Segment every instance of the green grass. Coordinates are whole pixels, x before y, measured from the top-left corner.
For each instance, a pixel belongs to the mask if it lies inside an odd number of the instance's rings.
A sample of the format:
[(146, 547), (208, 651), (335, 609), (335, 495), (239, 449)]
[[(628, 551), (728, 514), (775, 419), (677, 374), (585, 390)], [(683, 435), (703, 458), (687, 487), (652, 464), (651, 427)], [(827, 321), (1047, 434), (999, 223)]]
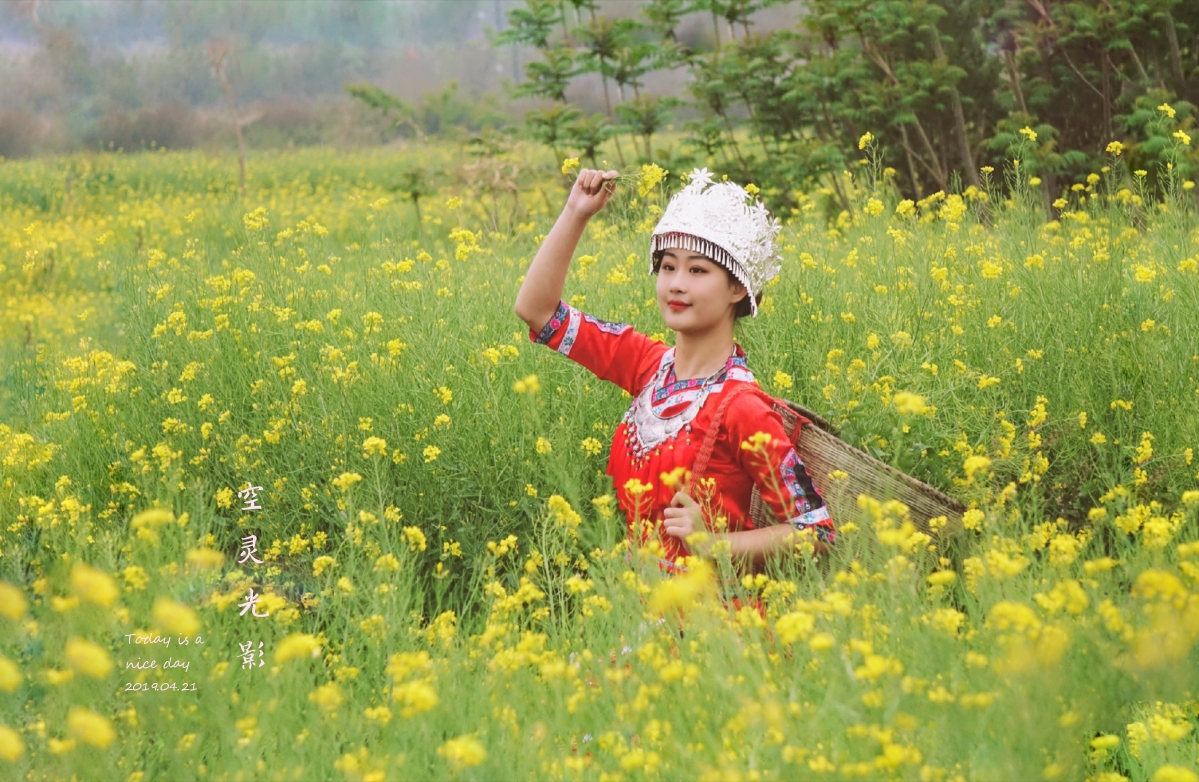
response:
[[(244, 205), (230, 163), (171, 153), (2, 163), (0, 170), (0, 372), (0, 578), (21, 591), (29, 609), (0, 614), (0, 652), (20, 673), (8, 683), (0, 660), (0, 722), (20, 737), (17, 778), (389, 779), (546, 777), (1019, 779), (1195, 779), (1199, 608), (1196, 518), (1199, 433), (1199, 231), (1181, 190), (1157, 206), (1110, 179), (1072, 197), (1068, 217), (1047, 225), (1024, 182), (1011, 202), (971, 194), (902, 208), (893, 190), (848, 183), (856, 213), (825, 221), (826, 192), (808, 193), (784, 220), (782, 274), (767, 289), (758, 317), (736, 327), (761, 386), (836, 421), (845, 440), (967, 502), (971, 529), (956, 541), (932, 541), (901, 526), (902, 512), (890, 505), (843, 520), (835, 553), (819, 564), (799, 552), (743, 585), (718, 561), (730, 590), (765, 595), (766, 615), (728, 610), (701, 578), (665, 582), (649, 567), (626, 563), (623, 518), (605, 505), (607, 444), (629, 398), (567, 359), (533, 344), (512, 308), (522, 275), (567, 193), (556, 164), (519, 149), (529, 179), (521, 207), (451, 184), (422, 199), (423, 230), (394, 186), (414, 154), (312, 151), (255, 157)], [(662, 190), (636, 203), (619, 194), (585, 233), (563, 295), (589, 312), (669, 339), (654, 303), (646, 253)], [(125, 634), (153, 629), (204, 636), (205, 644), (154, 650), (125, 643)], [(121, 592), (109, 604), (102, 588), (70, 575), (79, 559), (110, 575)], [(125, 662), (180, 655), (191, 662), (188, 672), (125, 671)], [(275, 659), (287, 636), (320, 645), (318, 658)], [(134, 681), (196, 683), (196, 692), (126, 692)], [(238, 614), (249, 588), (268, 595), (269, 619)], [(239, 538), (254, 533), (264, 565), (237, 566)], [(116, 729), (112, 742), (69, 711), (89, 707)], [(243, 670), (239, 644), (264, 642), (265, 666)], [(904, 416), (894, 402), (900, 391), (921, 395), (930, 412)], [(239, 510), (246, 481), (264, 487), (258, 513)], [(455, 171), (454, 151), (436, 147), (419, 162)], [(71, 637), (90, 639), (103, 654), (65, 656)], [(534, 373), (540, 393), (516, 393), (513, 383)], [(926, 581), (933, 570), (959, 574), (941, 586)], [(1119, 737), (1112, 748), (1091, 749), (1097, 734)], [(131, 521), (155, 505), (166, 521)], [(606, 448), (593, 456), (581, 444), (593, 436)], [(0, 759), (15, 747), (0, 730)]]

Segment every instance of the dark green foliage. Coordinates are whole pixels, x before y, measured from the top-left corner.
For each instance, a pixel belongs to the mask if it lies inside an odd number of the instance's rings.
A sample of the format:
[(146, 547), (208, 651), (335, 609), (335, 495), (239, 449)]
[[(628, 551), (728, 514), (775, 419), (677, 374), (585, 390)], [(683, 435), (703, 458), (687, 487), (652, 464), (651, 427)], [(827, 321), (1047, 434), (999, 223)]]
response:
[[(858, 138), (869, 131), (878, 141), (883, 166), (894, 167), (901, 192), (914, 197), (980, 183), (980, 168), (999, 167), (1024, 126), (1037, 132), (1027, 171), (1041, 178), (1045, 205), (1105, 165), (1107, 144), (1121, 140), (1129, 169), (1147, 169), (1153, 178), (1168, 165), (1188, 177), (1197, 157), (1175, 132), (1193, 127), (1192, 108), (1199, 99), (1199, 3), (1179, 0), (817, 0), (795, 2), (796, 26), (762, 33), (753, 29), (753, 15), (782, 0), (646, 0), (637, 17), (614, 20), (597, 14), (591, 2), (572, 3), (574, 28), (565, 3), (528, 0), (528, 7), (509, 12), (510, 27), (497, 41), (537, 46), (544, 59), (526, 65), (529, 81), (517, 87), (515, 95), (540, 95), (564, 104), (572, 77), (597, 72), (603, 80), (608, 119), (637, 138), (644, 161), (657, 156), (650, 142), (678, 107), (691, 115), (684, 126), (700, 162), (716, 165), (742, 181), (757, 182), (778, 207), (787, 205), (793, 188), (804, 183), (827, 186), (848, 210), (836, 176), (859, 161)], [(645, 75), (660, 69), (684, 69), (690, 77), (685, 90), (691, 101), (656, 101), (641, 94)], [(681, 25), (699, 19), (712, 36), (702, 41), (679, 39)], [(620, 103), (613, 106), (608, 81), (616, 82)], [(1163, 103), (1177, 114), (1164, 123)], [(582, 154), (593, 159), (595, 146), (587, 145)]]
[(395, 115), (393, 128), (402, 135), (415, 135), (421, 137), (434, 134), (456, 135), (464, 131), (477, 132), (487, 128), (499, 128), (507, 123), (497, 109), (494, 95), (482, 100), (467, 99), (459, 94), (457, 82), (451, 82), (439, 92), (426, 92), (419, 107), (412, 105), (371, 84), (352, 84), (345, 87), (346, 92), (369, 107), (378, 110), (389, 120)]

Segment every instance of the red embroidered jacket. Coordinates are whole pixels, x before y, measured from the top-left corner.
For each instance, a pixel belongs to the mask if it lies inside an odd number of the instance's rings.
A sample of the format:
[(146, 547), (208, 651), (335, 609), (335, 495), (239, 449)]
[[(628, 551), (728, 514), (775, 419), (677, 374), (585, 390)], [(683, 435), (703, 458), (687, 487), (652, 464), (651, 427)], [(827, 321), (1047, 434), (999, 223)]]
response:
[[(727, 409), (704, 477), (715, 479), (718, 514), (724, 515), (730, 532), (753, 528), (748, 511), (755, 482), (774, 517), (799, 529), (811, 527), (828, 544), (834, 540), (834, 524), (816, 490), (805, 492), (803, 486), (813, 486), (770, 398), (757, 384), (739, 344), (725, 366), (711, 377), (678, 381), (674, 375), (674, 349), (633, 329), (630, 325), (603, 321), (562, 302), (539, 334), (530, 328), (530, 340), (556, 350), (633, 395), (634, 400), (615, 432), (606, 472), (612, 477), (619, 505), (626, 512), (631, 540), (639, 520), (648, 520), (657, 528), (677, 489), (665, 485), (662, 476), (680, 466), (690, 470), (716, 408), (726, 392), (738, 384), (750, 384), (751, 390), (740, 393)], [(668, 535), (660, 535), (670, 562), (687, 553), (685, 542)], [(763, 455), (740, 446), (760, 431), (772, 435)], [(652, 487), (638, 497), (630, 490), (633, 480)]]

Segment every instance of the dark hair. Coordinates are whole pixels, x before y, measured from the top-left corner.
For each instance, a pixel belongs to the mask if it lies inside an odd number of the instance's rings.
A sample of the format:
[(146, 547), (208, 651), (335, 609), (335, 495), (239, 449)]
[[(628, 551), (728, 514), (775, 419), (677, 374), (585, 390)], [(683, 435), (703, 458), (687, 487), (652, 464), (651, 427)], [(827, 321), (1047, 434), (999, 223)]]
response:
[[(734, 311), (734, 324), (738, 319), (752, 315), (752, 306), (750, 300), (750, 296), (748, 294), (736, 303)], [(730, 271), (724, 269), (731, 285), (739, 282)], [(760, 290), (754, 297), (754, 301), (757, 305), (761, 304), (763, 294)]]
[[(740, 319), (752, 315), (753, 310), (747, 290), (747, 295), (737, 302), (734, 311), (734, 323)], [(701, 256), (706, 260), (720, 267), (725, 273), (730, 285), (736, 284), (740, 282), (724, 265), (707, 256)], [(658, 273), (664, 250), (660, 250), (653, 255), (654, 264), (653, 268), (654, 274)], [(754, 301), (757, 305), (761, 304), (763, 294), (760, 290), (754, 297)]]

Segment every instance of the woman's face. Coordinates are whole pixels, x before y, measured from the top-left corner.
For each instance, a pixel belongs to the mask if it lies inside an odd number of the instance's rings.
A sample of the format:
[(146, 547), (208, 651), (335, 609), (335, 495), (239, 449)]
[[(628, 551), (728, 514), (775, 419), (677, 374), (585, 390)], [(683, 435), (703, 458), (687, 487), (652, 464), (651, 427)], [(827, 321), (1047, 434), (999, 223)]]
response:
[(732, 319), (732, 307), (747, 294), (745, 287), (739, 282), (730, 283), (729, 276), (723, 267), (702, 255), (680, 248), (668, 248), (663, 252), (656, 283), (657, 302), (667, 327), (677, 332), (705, 331), (726, 319)]

